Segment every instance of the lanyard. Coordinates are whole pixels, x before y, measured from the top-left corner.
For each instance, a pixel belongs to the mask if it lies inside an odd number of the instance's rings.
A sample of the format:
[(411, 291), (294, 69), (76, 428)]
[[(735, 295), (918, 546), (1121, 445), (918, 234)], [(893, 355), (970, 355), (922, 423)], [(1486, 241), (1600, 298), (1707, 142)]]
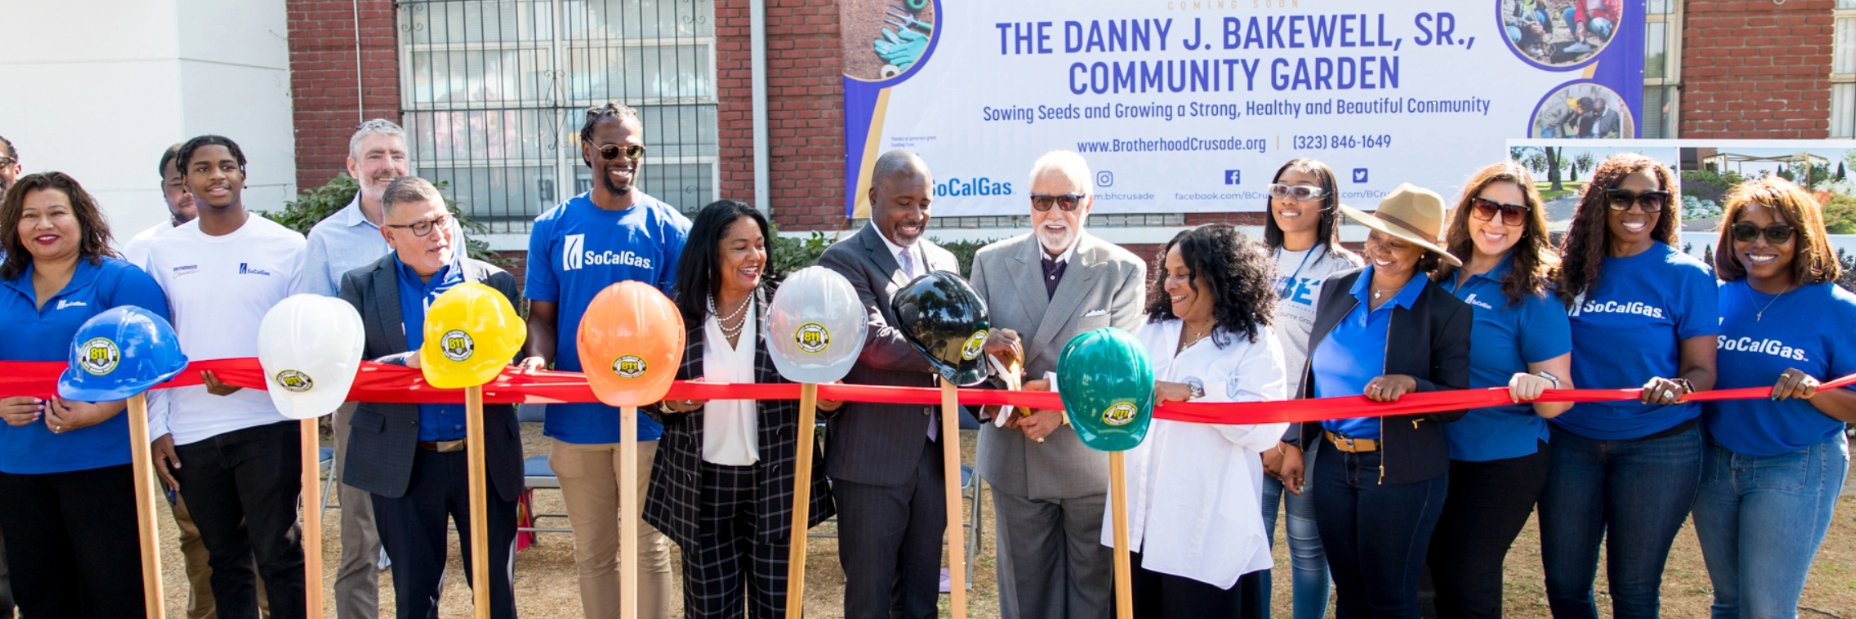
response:
[[(1279, 291), (1279, 298), (1287, 298), (1291, 287), (1298, 277), (1301, 270), (1305, 267), (1309, 260), (1315, 253), (1313, 247), (1306, 252), (1303, 259), (1294, 272), (1282, 281)], [(1277, 248), (1275, 257), (1280, 258), (1281, 248)], [(1325, 247), (1323, 247), (1323, 253), (1325, 253)]]

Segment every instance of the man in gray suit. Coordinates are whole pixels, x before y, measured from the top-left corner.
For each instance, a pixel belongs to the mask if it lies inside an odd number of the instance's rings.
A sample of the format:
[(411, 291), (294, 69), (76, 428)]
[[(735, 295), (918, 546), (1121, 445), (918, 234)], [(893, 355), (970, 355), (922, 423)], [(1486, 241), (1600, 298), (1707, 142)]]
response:
[[(449, 516), (457, 526), (466, 575), (472, 571), (464, 406), (452, 405), (364, 404), (359, 406), (349, 422), (348, 450), (352, 461), (343, 467), (343, 483), (370, 493), (382, 542), (392, 561), (397, 615), (402, 618), (436, 617), (445, 572)], [(515, 277), (495, 266), (463, 256), (463, 242), (437, 189), (425, 179), (407, 176), (394, 181), (384, 189), (381, 233), (393, 253), (342, 275), (338, 294), (362, 315), (366, 340), (363, 357), (415, 366), (423, 339), (426, 309), (443, 292), (466, 282), (489, 285), (513, 302), (517, 297)], [(512, 405), (484, 406), (484, 466), (490, 489), (486, 514), (489, 536), (491, 616), (503, 619), (517, 616), (511, 587), (518, 497), (524, 489), (520, 435)]]
[[(1103, 618), (1112, 616), (1112, 551), (1099, 543), (1108, 487), (1107, 455), (1087, 448), (1065, 426), (1068, 422), (1061, 410), (1006, 412), (999, 425), (984, 424), (979, 434), (978, 473), (993, 486), (998, 556), (997, 570), (1002, 617), (1013, 619)], [(1026, 378), (1039, 381), (1055, 370), (1061, 348), (1075, 335), (1110, 326), (1133, 332), (1141, 322), (1146, 285), (1145, 265), (1127, 250), (1083, 233), (1093, 199), (1087, 163), (1075, 152), (1054, 151), (1041, 157), (1031, 170), (1030, 197), (1032, 233), (994, 243), (980, 250), (974, 259), (971, 282), (988, 305), (992, 330), (986, 348), (992, 355), (1012, 360), (1021, 354)]]
[[(828, 418), (825, 465), (838, 506), (841, 562), (846, 576), (844, 614), (847, 619), (926, 619), (936, 616), (942, 539), (947, 524), (938, 411), (932, 406), (848, 403)], [(891, 310), (891, 295), (917, 277), (932, 271), (959, 272), (955, 256), (922, 237), (930, 217), (933, 184), (927, 165), (913, 153), (897, 150), (883, 154), (875, 164), (869, 192), (871, 223), (852, 237), (829, 248), (817, 263), (848, 278), (868, 313), (868, 335), (861, 356), (843, 382), (855, 384), (933, 387), (936, 375), (925, 359), (905, 342)]]

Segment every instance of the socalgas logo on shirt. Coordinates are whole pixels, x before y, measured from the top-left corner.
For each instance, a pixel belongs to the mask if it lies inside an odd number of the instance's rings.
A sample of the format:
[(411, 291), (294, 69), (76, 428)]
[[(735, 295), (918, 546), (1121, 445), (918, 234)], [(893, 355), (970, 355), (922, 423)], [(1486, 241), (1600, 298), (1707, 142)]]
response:
[(1802, 362), (1807, 361), (1804, 350), (1784, 345), (1780, 340), (1768, 338), (1762, 339), (1755, 339), (1750, 337), (1731, 338), (1724, 336), (1717, 336), (1718, 348), (1725, 351), (1760, 353)]
[(1663, 308), (1636, 301), (1626, 302), (1614, 301), (1588, 301), (1581, 295), (1576, 298), (1572, 308), (1568, 313), (1569, 316), (1579, 316), (1585, 313), (1596, 313), (1625, 314), (1642, 316), (1658, 319), (1664, 319), (1666, 314)]
[(653, 268), (650, 260), (631, 251), (619, 252), (606, 251), (594, 252), (585, 249), (585, 234), (573, 234), (564, 236), (563, 270), (577, 270), (587, 266), (621, 265), (647, 269)]

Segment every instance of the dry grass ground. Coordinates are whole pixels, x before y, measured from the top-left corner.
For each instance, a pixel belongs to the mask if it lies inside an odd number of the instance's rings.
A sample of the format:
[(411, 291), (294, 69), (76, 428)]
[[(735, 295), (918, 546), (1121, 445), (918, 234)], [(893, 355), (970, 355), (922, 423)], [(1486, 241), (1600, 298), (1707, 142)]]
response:
[[(543, 534), (537, 544), (517, 555), (515, 590), (521, 614), (526, 617), (560, 618), (581, 616), (570, 536), (564, 534)], [(1801, 617), (1813, 619), (1856, 619), (1856, 497), (1845, 496), (1815, 564), (1801, 606)], [(1692, 526), (1679, 535), (1663, 581), (1663, 615), (1674, 618), (1707, 617), (1711, 589)], [(1548, 618), (1536, 528), (1531, 521), (1509, 556), (1506, 573), (1506, 615), (1512, 619)], [(809, 545), (806, 607), (811, 618), (839, 619), (843, 581), (834, 538), (814, 538)], [(998, 617), (992, 530), (989, 524), (971, 569), (973, 585), (969, 598), (969, 616), (978, 619)], [(187, 592), (171, 516), (163, 512), (158, 519), (162, 526), (164, 578), (169, 618), (183, 618)], [(454, 543), (451, 565), (442, 605), (442, 618), (470, 618), (470, 598)], [(1288, 558), (1279, 527), (1274, 577), (1276, 617), (1288, 617)], [(337, 510), (331, 510), (324, 526), (324, 561), (327, 583), (331, 583), (340, 552)], [(546, 454), (547, 444), (535, 424), (524, 424), (524, 439), (528, 455)], [(539, 491), (535, 505), (537, 513), (564, 513), (558, 492)], [(393, 617), (391, 572), (380, 573), (382, 617)], [(1598, 586), (1603, 616), (1610, 616), (1602, 572)], [(971, 463), (973, 434), (963, 435), (964, 458)], [(814, 535), (835, 533), (832, 523), (814, 530)], [(681, 616), (681, 602), (673, 601), (673, 616)], [(993, 513), (989, 501), (983, 513), (989, 522)], [(336, 617), (331, 605), (325, 616)]]

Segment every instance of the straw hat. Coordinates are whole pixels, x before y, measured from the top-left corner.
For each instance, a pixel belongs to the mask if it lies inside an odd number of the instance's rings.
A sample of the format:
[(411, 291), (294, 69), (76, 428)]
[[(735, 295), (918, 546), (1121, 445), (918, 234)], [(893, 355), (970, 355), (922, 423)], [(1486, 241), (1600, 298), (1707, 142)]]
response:
[(1435, 192), (1403, 182), (1381, 201), (1375, 213), (1367, 213), (1352, 207), (1340, 205), (1341, 212), (1354, 221), (1369, 228), (1417, 245), (1437, 254), (1445, 261), (1458, 267), (1463, 263), (1437, 244), (1442, 232), (1446, 211), (1443, 199)]

